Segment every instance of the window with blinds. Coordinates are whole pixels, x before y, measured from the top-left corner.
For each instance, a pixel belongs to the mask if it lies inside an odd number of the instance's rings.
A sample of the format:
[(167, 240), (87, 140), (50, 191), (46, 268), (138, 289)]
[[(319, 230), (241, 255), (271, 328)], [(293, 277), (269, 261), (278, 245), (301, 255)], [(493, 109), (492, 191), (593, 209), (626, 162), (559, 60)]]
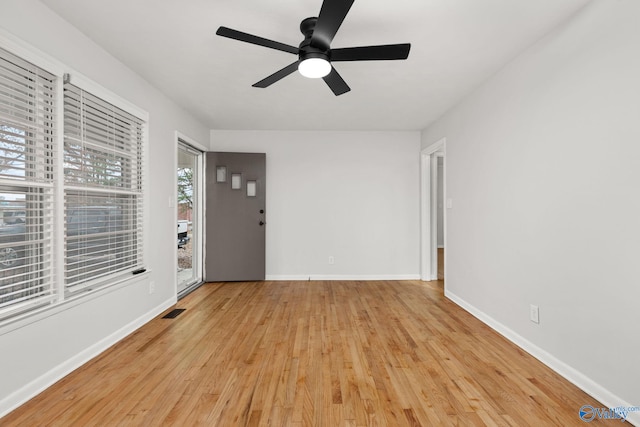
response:
[(65, 261), (65, 282), (68, 290), (73, 291), (102, 283), (115, 275), (141, 268), (143, 263), (143, 181), (142, 158), (144, 121), (113, 105), (67, 82), (64, 86), (64, 161)]
[(53, 207), (56, 104), (56, 77), (0, 48), (0, 319), (52, 301), (55, 293), (53, 274), (53, 245), (54, 211)]

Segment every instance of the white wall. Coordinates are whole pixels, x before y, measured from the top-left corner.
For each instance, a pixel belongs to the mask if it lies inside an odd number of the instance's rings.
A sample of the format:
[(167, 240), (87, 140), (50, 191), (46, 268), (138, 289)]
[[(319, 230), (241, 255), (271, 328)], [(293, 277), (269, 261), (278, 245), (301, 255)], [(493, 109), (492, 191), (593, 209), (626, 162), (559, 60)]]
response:
[[(0, 30), (46, 54), (148, 112), (150, 129), (149, 178), (146, 199), (150, 205), (148, 236), (147, 267), (151, 272), (126, 286), (76, 305), (66, 305), (67, 309), (20, 328), (0, 328), (0, 365), (3, 369), (0, 384), (0, 416), (5, 412), (104, 348), (169, 305), (176, 297), (175, 284), (175, 208), (169, 208), (168, 198), (175, 197), (175, 148), (174, 135), (177, 130), (205, 145), (209, 139), (208, 130), (158, 91), (81, 34), (36, 0), (2, 0)], [(148, 292), (148, 281), (155, 281), (156, 292), (150, 296)]]
[[(640, 404), (640, 259), (640, 24), (640, 2), (635, 0), (595, 1), (562, 27), (530, 48), (422, 134), (423, 148), (446, 136), (447, 143), (447, 198), (453, 199), (453, 208), (447, 211), (447, 294), (600, 398), (606, 405)], [(540, 306), (540, 325), (529, 321), (529, 304)]]
[[(419, 278), (419, 132), (290, 132), (268, 131), (215, 131), (211, 132), (211, 151), (264, 152), (267, 157), (267, 183), (266, 220), (267, 224), (266, 273), (268, 279), (345, 278)], [(335, 265), (328, 265), (329, 256), (334, 256)]]

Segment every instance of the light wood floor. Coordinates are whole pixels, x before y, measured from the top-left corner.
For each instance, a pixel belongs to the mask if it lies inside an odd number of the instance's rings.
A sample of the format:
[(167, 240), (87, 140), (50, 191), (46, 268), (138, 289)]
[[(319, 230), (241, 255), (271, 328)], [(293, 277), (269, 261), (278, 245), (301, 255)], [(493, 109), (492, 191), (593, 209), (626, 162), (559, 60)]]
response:
[(577, 410), (583, 405), (602, 406), (593, 399), (443, 297), (442, 282), (314, 282), (208, 283), (177, 304), (187, 310), (175, 319), (156, 319), (1, 420), (1, 426), (111, 426), (115, 425), (244, 426), (441, 426), (456, 425), (581, 426)]

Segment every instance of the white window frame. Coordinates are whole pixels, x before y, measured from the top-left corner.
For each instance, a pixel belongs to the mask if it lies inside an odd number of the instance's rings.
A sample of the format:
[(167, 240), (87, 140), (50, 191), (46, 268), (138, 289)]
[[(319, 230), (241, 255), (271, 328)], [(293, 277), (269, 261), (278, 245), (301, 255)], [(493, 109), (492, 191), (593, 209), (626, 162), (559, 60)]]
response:
[[(84, 192), (91, 197), (112, 198), (133, 196), (137, 202), (133, 219), (136, 224), (136, 232), (143, 236), (135, 242), (141, 247), (136, 251), (136, 255), (140, 257), (136, 265), (129, 268), (112, 270), (110, 266), (104, 267), (112, 261), (108, 261), (94, 264), (95, 268), (95, 279), (84, 279), (73, 282), (65, 277), (66, 292), (72, 293), (103, 286), (131, 274), (135, 270), (144, 270), (144, 214), (145, 166), (142, 158), (137, 157), (137, 150), (133, 146), (135, 153), (127, 153), (123, 152), (122, 156), (128, 158), (134, 166), (130, 169), (125, 167), (128, 172), (133, 172), (134, 177), (130, 177), (128, 183), (136, 188), (139, 184), (142, 190), (136, 191), (126, 187), (118, 188), (112, 188), (108, 186), (82, 183), (64, 182), (63, 187), (65, 198), (72, 192), (80, 195)], [(79, 85), (76, 78), (68, 74), (65, 77), (64, 85), (70, 85), (70, 92), (78, 96), (77, 101), (69, 104), (79, 108), (78, 113), (83, 115), (76, 124), (85, 130), (83, 120), (94, 120), (99, 118), (91, 114), (89, 109), (85, 116), (83, 111), (85, 102), (106, 110), (113, 107), (131, 116), (141, 123), (140, 128), (142, 133), (140, 141), (143, 152), (139, 154), (143, 157), (145, 148), (146, 121), (122, 108), (113, 101), (109, 101), (84, 88), (88, 86), (85, 79), (78, 79), (83, 86)], [(75, 141), (81, 145), (81, 151), (85, 150), (85, 144), (95, 145), (79, 134), (68, 141)], [(107, 153), (110, 149), (104, 145), (108, 139), (104, 139), (94, 147), (101, 153)], [(67, 272), (71, 273), (70, 266), (65, 262), (65, 268)], [(82, 268), (76, 268), (75, 273), (82, 275)], [(67, 243), (74, 240), (66, 235)], [(89, 238), (89, 242), (93, 239), (91, 235), (85, 235)], [(70, 223), (65, 223), (68, 232)], [(128, 120), (128, 117), (121, 116), (122, 119)], [(94, 90), (102, 91), (94, 86)], [(65, 130), (65, 138), (69, 137)], [(99, 120), (107, 117), (103, 115)], [(62, 144), (66, 146), (67, 140)], [(139, 219), (143, 224), (138, 224)], [(96, 99), (91, 101), (91, 97)], [(131, 148), (128, 144), (127, 149)], [(87, 101), (82, 99), (86, 97)]]
[[(54, 132), (57, 121), (57, 77), (6, 49), (2, 49), (3, 54), (2, 91), (8, 102), (0, 105), (1, 110), (8, 110), (2, 132), (2, 146), (3, 158), (11, 159), (3, 165), (0, 177), (0, 193), (11, 195), (3, 210), (12, 208), (6, 206), (13, 203), (13, 209), (21, 209), (22, 217), (2, 226), (2, 249), (6, 257), (1, 268), (0, 318), (10, 317), (38, 306), (49, 304), (55, 297), (53, 260), (54, 254), (53, 236), (54, 176), (55, 169), (54, 158), (56, 140)], [(5, 51), (8, 56), (5, 61)]]
[[(126, 286), (138, 284), (148, 278), (151, 271), (111, 280), (98, 287), (87, 288), (82, 292), (71, 294), (65, 291), (64, 268), (64, 191), (63, 160), (64, 140), (63, 127), (64, 115), (63, 82), (65, 73), (73, 76), (73, 84), (88, 92), (141, 119), (143, 123), (142, 159), (143, 177), (143, 194), (148, 194), (149, 113), (122, 97), (116, 94), (45, 53), (33, 47), (10, 33), (0, 29), (0, 48), (56, 76), (57, 80), (55, 109), (58, 113), (54, 140), (56, 146), (54, 180), (54, 212), (53, 217), (54, 229), (53, 286), (55, 298), (49, 305), (37, 307), (31, 310), (0, 318), (0, 334), (22, 327), (58, 312)], [(143, 253), (149, 253), (149, 200), (145, 198), (142, 203), (143, 233), (142, 241)]]

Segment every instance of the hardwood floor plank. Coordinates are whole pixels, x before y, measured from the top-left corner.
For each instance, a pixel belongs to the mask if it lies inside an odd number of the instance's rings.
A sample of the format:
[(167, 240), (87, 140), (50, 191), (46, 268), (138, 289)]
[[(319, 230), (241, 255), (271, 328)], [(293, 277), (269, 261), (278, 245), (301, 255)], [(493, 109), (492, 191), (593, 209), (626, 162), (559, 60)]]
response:
[(0, 426), (58, 425), (63, 426), (113, 425), (264, 426), (513, 426), (580, 425), (577, 410), (583, 405), (603, 406), (444, 297), (441, 282), (396, 281), (352, 282), (256, 282), (207, 284), (180, 301), (176, 307), (187, 309), (175, 319), (157, 318), (0, 420)]

